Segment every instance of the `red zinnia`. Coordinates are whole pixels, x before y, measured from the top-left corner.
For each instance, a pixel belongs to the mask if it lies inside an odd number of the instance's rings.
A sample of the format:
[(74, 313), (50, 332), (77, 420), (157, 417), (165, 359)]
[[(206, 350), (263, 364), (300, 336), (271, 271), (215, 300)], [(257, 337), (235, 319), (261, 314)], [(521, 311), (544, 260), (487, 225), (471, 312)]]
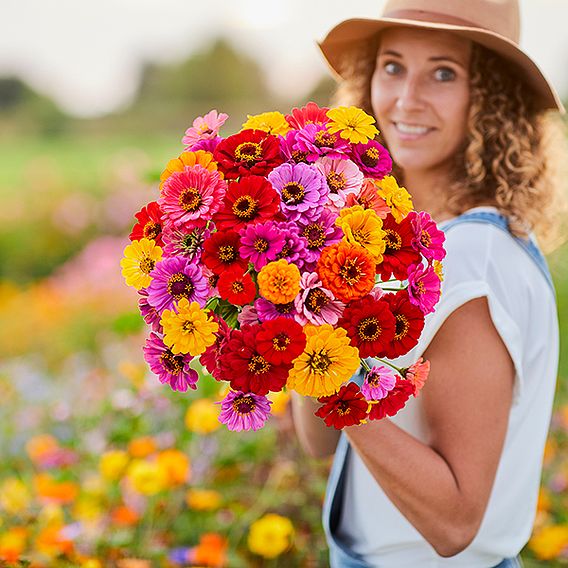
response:
[(221, 353), (221, 367), (230, 370), (225, 379), (230, 381), (231, 387), (235, 390), (247, 393), (252, 392), (259, 395), (265, 395), (270, 391), (278, 392), (285, 386), (291, 365), (275, 365), (270, 363), (258, 350), (257, 346), (256, 335), (260, 328), (259, 324), (242, 326), (240, 330), (233, 331), (230, 340)]
[(244, 273), (249, 263), (239, 255), (240, 239), (239, 235), (236, 231), (228, 230), (226, 231), (218, 231), (206, 239), (203, 244), (203, 251), (201, 259), (206, 266), (215, 273), (219, 275), (227, 269), (231, 267), (238, 266)]
[(337, 324), (344, 328), (351, 339), (351, 345), (358, 348), (360, 357), (382, 357), (395, 336), (395, 319), (388, 303), (368, 295), (361, 299), (352, 302), (347, 306)]
[(221, 273), (217, 285), (220, 296), (232, 304), (241, 306), (252, 302), (256, 296), (256, 287), (250, 274), (246, 274), (240, 267), (237, 266)]
[(262, 324), (256, 338), (258, 351), (270, 362), (277, 365), (284, 364), (291, 364), (293, 360), (303, 352), (306, 344), (306, 338), (301, 325), (295, 321), (284, 317), (278, 317)]
[(390, 306), (390, 310), (395, 319), (395, 333), (391, 342), (387, 347), (383, 356), (390, 359), (394, 359), (407, 353), (418, 343), (419, 338), (424, 326), (424, 315), (420, 308), (412, 304), (409, 299), (408, 293), (405, 289), (393, 294), (386, 294), (381, 297), (381, 300), (387, 302)]
[(339, 430), (346, 426), (350, 426), (360, 424), (367, 416), (368, 403), (360, 391), (356, 383), (351, 382), (346, 385), (343, 385), (337, 393), (330, 396), (320, 397), (316, 400), (324, 405), (315, 412), (316, 416), (323, 418), (326, 425), (331, 426)]
[(371, 406), (371, 409), (369, 415), (369, 419), (374, 420), (378, 420), (383, 418), (386, 416), (394, 416), (400, 409), (404, 407), (408, 399), (414, 392), (414, 387), (412, 382), (397, 376), (397, 381), (393, 389), (389, 392), (387, 396)]
[(248, 176), (230, 184), (223, 201), (223, 207), (213, 217), (218, 229), (231, 228), (238, 230), (249, 224), (254, 224), (273, 219), (279, 210), (280, 198), (277, 192), (267, 180), (260, 176)]
[(162, 226), (163, 228), (162, 212), (157, 202), (150, 202), (138, 212), (134, 215), (138, 221), (134, 226), (130, 235), (130, 241), (136, 241), (145, 238), (155, 241), (156, 245), (163, 247), (164, 245), (162, 238)]
[(286, 120), (291, 127), (300, 131), (305, 126), (312, 123), (317, 124), (324, 124), (330, 121), (326, 113), (330, 109), (326, 107), (320, 108), (315, 102), (309, 102), (301, 109), (296, 108), (292, 109), (291, 115), (286, 115)]
[(407, 278), (408, 267), (415, 263), (420, 262), (420, 254), (412, 247), (412, 242), (415, 237), (414, 229), (412, 226), (411, 220), (408, 216), (399, 223), (396, 222), (392, 214), (388, 214), (384, 220), (382, 229), (386, 234), (384, 238), (386, 243), (386, 248), (383, 254), (383, 260), (376, 268), (377, 273), (380, 274), (383, 281), (389, 280), (394, 275), (395, 279), (404, 280)]
[(281, 154), (278, 138), (263, 131), (246, 129), (219, 142), (214, 151), (214, 158), (227, 180), (252, 175), (266, 176), (271, 170), (284, 162), (284, 158)]

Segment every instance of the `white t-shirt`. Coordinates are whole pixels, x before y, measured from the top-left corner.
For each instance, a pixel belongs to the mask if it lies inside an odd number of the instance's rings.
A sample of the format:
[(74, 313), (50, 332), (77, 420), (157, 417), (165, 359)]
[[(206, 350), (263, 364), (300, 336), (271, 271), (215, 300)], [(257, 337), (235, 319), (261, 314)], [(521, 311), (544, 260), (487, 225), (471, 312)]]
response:
[[(347, 465), (343, 505), (337, 536), (371, 565), (383, 568), (433, 568), (438, 567), (487, 568), (518, 554), (530, 536), (536, 510), (543, 452), (550, 422), (558, 365), (559, 336), (555, 299), (545, 279), (533, 260), (506, 232), (493, 225), (469, 222), (448, 229), (441, 299), (434, 313), (428, 315), (420, 341), (412, 351), (394, 361), (397, 366), (409, 366), (423, 353), (443, 323), (454, 310), (474, 298), (487, 297), (492, 320), (510, 354), (516, 370), (513, 403), (509, 417), (507, 434), (490, 499), (479, 532), (467, 549), (452, 558), (441, 558), (383, 492), (355, 451), (350, 452)], [(411, 397), (406, 407), (390, 420), (422, 441), (426, 442), (427, 432), (420, 397)], [(493, 210), (485, 207), (472, 210)]]

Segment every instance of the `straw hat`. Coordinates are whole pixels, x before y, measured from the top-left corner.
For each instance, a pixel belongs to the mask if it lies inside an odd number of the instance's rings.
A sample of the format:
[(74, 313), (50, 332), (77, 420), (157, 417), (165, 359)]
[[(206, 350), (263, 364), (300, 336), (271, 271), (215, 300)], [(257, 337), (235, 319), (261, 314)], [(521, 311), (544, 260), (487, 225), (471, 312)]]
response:
[(439, 30), (446, 30), (469, 39), (490, 49), (515, 65), (518, 74), (536, 94), (538, 107), (542, 109), (552, 108), (564, 113), (564, 108), (556, 91), (537, 66), (519, 47), (520, 21), (518, 0), (389, 0), (384, 8), (382, 16), (376, 19), (350, 19), (342, 22), (333, 28), (319, 46), (332, 69), (341, 77), (342, 71), (342, 59), (357, 43), (373, 37), (390, 26)]

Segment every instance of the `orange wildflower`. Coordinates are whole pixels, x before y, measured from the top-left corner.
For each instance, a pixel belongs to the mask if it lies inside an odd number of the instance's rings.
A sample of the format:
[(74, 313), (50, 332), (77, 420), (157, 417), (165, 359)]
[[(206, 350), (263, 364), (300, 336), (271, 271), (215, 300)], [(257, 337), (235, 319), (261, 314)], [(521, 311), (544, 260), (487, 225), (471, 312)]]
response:
[(15, 562), (19, 560), (21, 555), (25, 549), (28, 532), (25, 527), (13, 527), (6, 532), (0, 535), (0, 560), (7, 562)]
[(113, 523), (117, 525), (124, 526), (131, 526), (136, 525), (140, 517), (138, 513), (129, 507), (124, 505), (122, 505), (114, 509), (111, 514), (111, 518)]
[(34, 481), (35, 489), (39, 497), (43, 500), (55, 503), (64, 504), (72, 503), (76, 498), (79, 492), (79, 489), (76, 483), (69, 481), (65, 481), (59, 482), (55, 480), (47, 474), (38, 474)]
[(157, 464), (165, 473), (168, 480), (168, 484), (172, 486), (184, 484), (189, 480), (191, 472), (189, 458), (181, 451), (174, 449), (167, 449), (158, 454), (157, 459)]
[(144, 458), (150, 455), (156, 451), (157, 447), (155, 442), (153, 438), (149, 436), (145, 436), (132, 440), (128, 445), (128, 450), (131, 456), (135, 458)]
[(184, 152), (178, 157), (169, 161), (166, 166), (160, 177), (160, 191), (164, 183), (175, 171), (183, 171), (186, 166), (192, 167), (196, 165), (199, 165), (210, 171), (217, 171), (217, 163), (215, 162), (211, 153), (201, 150)]
[(331, 291), (337, 299), (346, 303), (364, 297), (373, 289), (375, 282), (375, 259), (362, 247), (342, 242), (324, 248), (318, 261), (316, 270), (325, 288)]
[(258, 283), (260, 294), (269, 301), (275, 304), (285, 304), (293, 301), (300, 291), (300, 272), (297, 266), (293, 264), (289, 264), (284, 258), (279, 260), (269, 263), (261, 269), (258, 275)]
[(226, 556), (227, 542), (225, 538), (216, 533), (206, 533), (201, 536), (199, 544), (194, 548), (194, 563), (212, 567), (223, 567), (226, 561)]
[(74, 549), (74, 544), (69, 538), (65, 537), (62, 531), (62, 526), (55, 525), (44, 528), (37, 537), (35, 543), (37, 550), (51, 557), (56, 557), (63, 554), (69, 555), (73, 553)]

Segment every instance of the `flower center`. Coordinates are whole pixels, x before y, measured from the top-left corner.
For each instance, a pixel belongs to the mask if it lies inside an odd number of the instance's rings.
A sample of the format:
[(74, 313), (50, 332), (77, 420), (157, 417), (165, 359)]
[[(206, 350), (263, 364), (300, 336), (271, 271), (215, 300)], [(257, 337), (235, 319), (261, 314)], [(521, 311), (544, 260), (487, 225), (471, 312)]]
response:
[(357, 259), (349, 258), (339, 269), (339, 276), (349, 285), (357, 284), (363, 275), (363, 272), (358, 264)]
[(237, 257), (237, 253), (236, 248), (232, 245), (222, 245), (219, 247), (218, 256), (219, 260), (226, 263), (230, 263), (235, 261)]
[(168, 293), (176, 300), (178, 300), (184, 297), (190, 298), (194, 291), (194, 287), (191, 281), (188, 276), (183, 273), (175, 273), (169, 278), (167, 286)]
[(240, 415), (244, 415), (252, 413), (256, 409), (256, 405), (252, 396), (248, 395), (244, 395), (234, 399), (232, 403), (232, 407), (235, 412)]
[(381, 334), (382, 330), (380, 326), (379, 322), (376, 317), (372, 316), (360, 321), (357, 327), (358, 335), (361, 341), (374, 341), (378, 339)]
[(312, 250), (321, 248), (326, 242), (326, 233), (321, 225), (317, 223), (311, 223), (304, 228), (301, 235), (307, 239), (308, 243), (308, 248)]
[(419, 295), (424, 295), (426, 292), (426, 290), (424, 282), (420, 280), (421, 281), (416, 282), (415, 284), (417, 291)]
[(292, 251), (292, 250), (291, 246), (287, 243), (286, 243), (278, 254), (277, 259), (284, 259), (288, 257)]
[(378, 149), (374, 147), (369, 147), (361, 156), (361, 161), (366, 167), (373, 168), (377, 166), (379, 158), (379, 153)]
[(308, 364), (314, 374), (324, 374), (328, 369), (332, 363), (331, 359), (327, 353), (323, 351), (311, 354), (308, 360)]
[(237, 294), (243, 291), (244, 289), (244, 284), (241, 282), (239, 281), (235, 281), (237, 282), (233, 282), (231, 288), (233, 293)]
[(272, 343), (274, 351), (285, 351), (290, 343), (291, 341), (289, 336), (285, 332), (281, 332), (273, 338)]
[(274, 304), (274, 306), (277, 312), (284, 315), (290, 314), (294, 308), (294, 302), (287, 302), (289, 303)]
[(293, 151), (291, 155), (292, 158), (295, 163), (306, 163), (307, 161), (307, 152), (295, 151)]
[(263, 238), (259, 237), (254, 241), (253, 246), (256, 252), (263, 253), (267, 251), (269, 247), (269, 241)]
[(250, 372), (256, 375), (265, 373), (269, 371), (270, 365), (266, 359), (260, 355), (257, 354), (252, 356), (248, 364), (248, 368)]
[(350, 413), (351, 409), (348, 402), (344, 401), (340, 401), (336, 408), (337, 413), (341, 416), (343, 416)]
[(153, 270), (155, 266), (155, 262), (154, 260), (150, 258), (145, 256), (140, 262), (139, 267), (140, 265), (140, 270), (145, 273), (148, 274)]
[(373, 388), (380, 386), (380, 376), (379, 374), (375, 372), (371, 372), (367, 377), (367, 382), (370, 387)]
[(154, 240), (158, 237), (161, 232), (161, 225), (153, 221), (148, 221), (145, 225), (143, 229), (143, 236), (149, 239)]
[(211, 288), (215, 288), (217, 285), (219, 279), (219, 275), (215, 274), (212, 274), (212, 275), (208, 277), (208, 282)]
[(341, 190), (345, 188), (346, 184), (346, 178), (341, 172), (331, 171), (326, 175), (327, 183), (331, 193), (337, 194)]
[(386, 243), (386, 248), (396, 251), (400, 250), (402, 246), (402, 238), (399, 233), (396, 232), (391, 229), (385, 229), (385, 233), (386, 233), (384, 238)]
[(361, 244), (368, 243), (369, 241), (369, 236), (368, 232), (359, 229), (352, 231), (353, 237), (357, 243)]
[(248, 221), (252, 219), (255, 215), (257, 211), (258, 204), (256, 200), (249, 195), (244, 195), (237, 198), (234, 203), (232, 207), (232, 213), (240, 219), (244, 221)]
[(194, 322), (190, 320), (187, 320), (183, 322), (182, 327), (182, 331), (186, 333), (190, 333), (194, 331), (196, 327)]
[(295, 181), (291, 181), (284, 186), (282, 190), (282, 196), (287, 204), (297, 204), (302, 202), (305, 195), (305, 190), (304, 186), (299, 183)]
[(180, 245), (183, 250), (188, 253), (195, 253), (200, 247), (203, 242), (203, 233), (195, 229), (190, 233), (183, 235)]
[(183, 356), (176, 356), (168, 350), (162, 354), (160, 358), (160, 362), (165, 370), (173, 375), (177, 375), (181, 373), (183, 369)]
[(314, 143), (317, 148), (328, 148), (333, 147), (336, 141), (336, 135), (332, 134), (325, 130), (321, 130), (315, 134)]
[(400, 340), (405, 337), (408, 333), (410, 326), (408, 319), (405, 315), (401, 314), (396, 314), (395, 317), (396, 322), (394, 340)]
[(245, 142), (238, 145), (235, 151), (235, 156), (237, 160), (247, 162), (247, 165), (250, 165), (255, 162), (259, 160), (262, 156), (262, 148), (261, 144), (252, 142)]
[(179, 204), (182, 209), (187, 212), (192, 213), (198, 210), (202, 203), (201, 195), (198, 189), (194, 188), (187, 188), (182, 191), (179, 197)]
[(420, 239), (421, 243), (425, 248), (429, 248), (432, 244), (432, 240), (430, 235), (426, 230), (422, 230)]
[(305, 301), (305, 304), (310, 311), (315, 314), (319, 315), (324, 307), (329, 303), (329, 298), (322, 290), (318, 288), (314, 288), (309, 291)]

